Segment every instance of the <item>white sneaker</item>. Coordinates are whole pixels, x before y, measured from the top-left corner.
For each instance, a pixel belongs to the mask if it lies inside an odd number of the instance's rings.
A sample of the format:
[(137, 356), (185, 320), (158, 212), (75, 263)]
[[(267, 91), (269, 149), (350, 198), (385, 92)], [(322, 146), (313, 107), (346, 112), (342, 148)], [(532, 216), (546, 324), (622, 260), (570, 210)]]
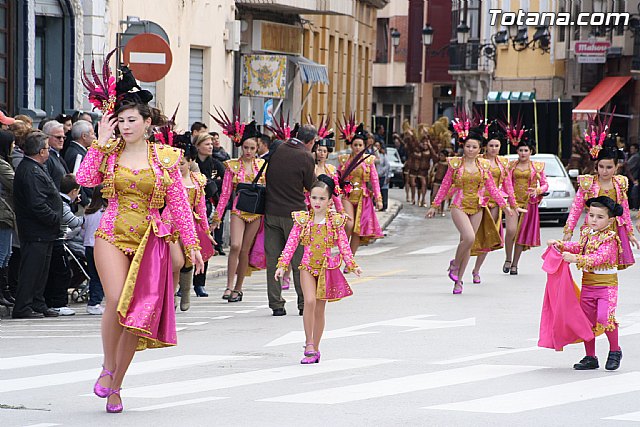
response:
[(86, 309), (87, 313), (93, 315), (101, 315), (104, 313), (104, 309), (100, 304), (96, 304), (98, 305), (92, 306), (88, 305)]
[(59, 308), (54, 308), (54, 310), (58, 312), (60, 316), (71, 316), (76, 314), (74, 310), (68, 307), (61, 307)]

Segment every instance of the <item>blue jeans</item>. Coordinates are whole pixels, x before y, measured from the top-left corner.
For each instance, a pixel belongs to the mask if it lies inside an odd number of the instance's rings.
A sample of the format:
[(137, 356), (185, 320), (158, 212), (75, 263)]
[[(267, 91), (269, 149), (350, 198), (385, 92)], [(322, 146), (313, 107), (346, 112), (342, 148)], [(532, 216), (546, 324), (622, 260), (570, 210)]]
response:
[(0, 268), (7, 268), (8, 266), (12, 251), (12, 229), (10, 228), (0, 227)]
[(104, 293), (102, 285), (95, 265), (94, 256), (94, 247), (85, 247), (85, 255), (87, 262), (87, 272), (90, 278), (89, 281), (89, 298), (88, 305), (93, 306), (101, 304), (104, 297)]

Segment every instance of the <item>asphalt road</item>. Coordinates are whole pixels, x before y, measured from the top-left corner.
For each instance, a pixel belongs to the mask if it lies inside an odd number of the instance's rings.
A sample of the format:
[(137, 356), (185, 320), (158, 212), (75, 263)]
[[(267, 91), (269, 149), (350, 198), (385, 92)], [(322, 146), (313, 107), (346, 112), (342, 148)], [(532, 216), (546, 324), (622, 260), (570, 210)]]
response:
[[(573, 345), (560, 352), (536, 347), (545, 277), (540, 268), (542, 247), (524, 253), (518, 277), (502, 274), (503, 253), (490, 254), (482, 274), (482, 285), (472, 285), (469, 270), (463, 295), (454, 296), (445, 270), (458, 238), (450, 218), (423, 219), (425, 210), (407, 204), (387, 230), (387, 238), (359, 251), (357, 258), (366, 273), (360, 280), (349, 275), (355, 296), (328, 305), (325, 338), (322, 345), (322, 362), (312, 366), (300, 366), (303, 348), (302, 319), (296, 313), (294, 290), (286, 291), (288, 316), (277, 318), (268, 310), (263, 272), (249, 278), (243, 303), (229, 304), (222, 300), (223, 278), (213, 279), (208, 285), (211, 297), (194, 299), (191, 311), (178, 314), (179, 346), (170, 349), (150, 350), (137, 354), (122, 392), (125, 409), (124, 414), (105, 414), (104, 401), (90, 394), (101, 363), (99, 318), (81, 314), (68, 318), (23, 321), (3, 320), (0, 324), (0, 425), (5, 426), (268, 426), (607, 426), (640, 424), (640, 344), (640, 291), (636, 286), (637, 266), (621, 273), (618, 318), (622, 325), (620, 342), (624, 353), (621, 370), (578, 372), (570, 368), (583, 357), (583, 345)], [(542, 240), (561, 237), (561, 227), (542, 227)], [(598, 340), (597, 351), (603, 366), (609, 348), (605, 340)], [(403, 198), (401, 190), (392, 190), (392, 196)]]

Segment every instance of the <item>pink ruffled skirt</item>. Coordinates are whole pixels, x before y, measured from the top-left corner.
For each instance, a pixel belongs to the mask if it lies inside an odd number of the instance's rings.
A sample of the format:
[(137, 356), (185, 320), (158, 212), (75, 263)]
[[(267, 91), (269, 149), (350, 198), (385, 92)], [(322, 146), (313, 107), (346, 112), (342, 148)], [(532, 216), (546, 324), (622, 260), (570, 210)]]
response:
[(527, 212), (522, 214), (519, 221), (517, 234), (515, 240), (516, 244), (524, 246), (525, 250), (531, 247), (536, 247), (540, 246), (540, 226), (539, 209), (537, 203), (529, 203), (527, 206)]

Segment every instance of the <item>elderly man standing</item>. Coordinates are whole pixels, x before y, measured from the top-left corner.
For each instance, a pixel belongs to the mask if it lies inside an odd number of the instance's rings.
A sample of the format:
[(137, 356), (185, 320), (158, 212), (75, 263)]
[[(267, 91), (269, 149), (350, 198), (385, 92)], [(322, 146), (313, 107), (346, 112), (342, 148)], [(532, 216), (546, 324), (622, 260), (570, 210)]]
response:
[(25, 156), (16, 171), (14, 181), (14, 202), (17, 225), (21, 246), (21, 261), (15, 306), (12, 314), (12, 318), (26, 318), (57, 317), (60, 313), (46, 306), (44, 295), (54, 242), (59, 238), (62, 213), (62, 202), (57, 189), (44, 166), (49, 156), (48, 138), (43, 132), (35, 131), (27, 136), (23, 145)]
[[(70, 171), (68, 172), (75, 174), (86, 154), (88, 149), (96, 138), (95, 132), (91, 123), (84, 120), (79, 120), (73, 124), (71, 131), (71, 141), (65, 152), (64, 160)], [(93, 192), (92, 188), (81, 187), (79, 204), (83, 206), (87, 207)]]
[[(269, 307), (273, 310), (273, 316), (286, 316), (285, 301), (282, 297), (281, 285), (274, 278), (278, 258), (284, 248), (290, 232), (293, 226), (292, 212), (306, 209), (304, 191), (309, 191), (315, 178), (315, 164), (311, 154), (311, 150), (317, 137), (317, 129), (311, 125), (303, 125), (297, 133), (297, 138), (293, 138), (279, 145), (277, 149), (272, 152), (266, 174), (265, 239), (265, 248), (267, 263), (267, 276)], [(293, 257), (291, 264), (293, 271), (295, 287), (298, 297), (297, 302), (300, 316), (302, 315), (304, 301), (300, 281), (300, 274), (298, 268), (303, 254), (302, 247), (298, 247)]]
[(56, 120), (53, 120), (46, 123), (43, 127), (43, 131), (48, 137), (48, 142), (50, 149), (50, 154), (45, 164), (45, 168), (51, 177), (58, 191), (60, 190), (60, 184), (63, 176), (69, 173), (69, 170), (65, 161), (60, 154), (63, 147), (65, 138), (64, 126)]

